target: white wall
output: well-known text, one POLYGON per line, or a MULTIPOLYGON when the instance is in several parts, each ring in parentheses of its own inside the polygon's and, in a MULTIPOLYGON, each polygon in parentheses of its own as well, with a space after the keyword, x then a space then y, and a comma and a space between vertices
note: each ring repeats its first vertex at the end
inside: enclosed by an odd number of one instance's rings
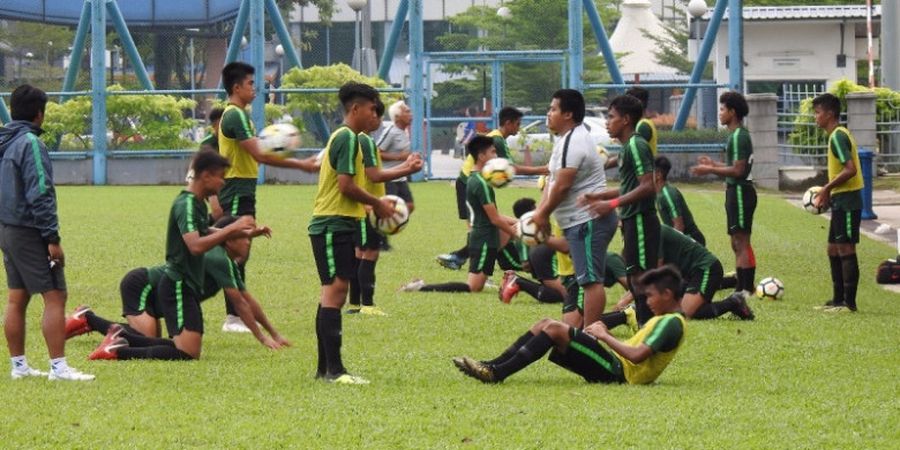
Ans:
MULTIPOLYGON (((499 7, 504 0, 423 0, 423 15, 425 21, 443 20, 447 17, 460 13, 472 6, 484 6, 499 7)), ((386 21, 393 21, 400 0, 369 0, 372 8, 372 15, 371 20, 375 22, 386 21)), ((303 23, 319 22, 317 7, 310 6, 295 9, 290 18, 291 22, 300 21, 302 8, 303 23)), ((336 22, 351 22, 355 20, 355 12, 347 6, 346 0, 336 0, 336 10, 332 20, 336 22)))

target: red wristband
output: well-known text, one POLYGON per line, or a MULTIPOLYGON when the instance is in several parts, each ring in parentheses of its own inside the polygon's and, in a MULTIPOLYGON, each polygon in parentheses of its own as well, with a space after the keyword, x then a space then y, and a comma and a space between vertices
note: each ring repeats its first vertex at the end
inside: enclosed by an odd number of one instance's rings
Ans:
POLYGON ((619 206, 620 200, 619 198, 615 198, 611 200, 610 199, 610 204, 613 208, 617 208, 619 206))

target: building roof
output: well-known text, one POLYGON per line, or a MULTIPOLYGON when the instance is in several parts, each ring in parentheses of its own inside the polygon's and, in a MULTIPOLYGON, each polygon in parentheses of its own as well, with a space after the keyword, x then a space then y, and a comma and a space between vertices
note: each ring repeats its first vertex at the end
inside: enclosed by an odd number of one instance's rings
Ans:
POLYGON ((661 65, 657 60, 655 52, 659 50, 659 44, 651 39, 647 35, 660 37, 669 41, 674 41, 669 33, 663 26, 659 18, 652 12, 650 2, 646 0, 625 0, 622 5, 622 15, 609 39, 610 44, 614 52, 623 55, 616 58, 620 70, 623 75, 644 74, 676 74, 677 69, 661 65))
MULTIPOLYGON (((803 20, 862 19, 866 19, 866 5, 817 5, 815 6, 793 6, 771 7, 744 7, 742 15, 744 20, 749 21, 803 20)), ((874 5, 872 11, 873 18, 881 18, 881 5, 874 5)), ((709 9, 703 16, 703 20, 709 20, 713 9, 709 9)), ((727 10, 722 20, 728 20, 728 14, 727 10)))

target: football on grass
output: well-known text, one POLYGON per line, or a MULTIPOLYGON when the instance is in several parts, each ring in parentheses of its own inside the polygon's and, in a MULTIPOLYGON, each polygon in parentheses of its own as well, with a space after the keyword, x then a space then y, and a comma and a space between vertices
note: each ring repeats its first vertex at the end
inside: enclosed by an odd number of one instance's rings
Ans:
POLYGON ((785 291, 784 284, 779 279, 772 277, 767 277, 760 281, 756 288, 756 294, 759 298, 773 300, 781 299, 785 291))

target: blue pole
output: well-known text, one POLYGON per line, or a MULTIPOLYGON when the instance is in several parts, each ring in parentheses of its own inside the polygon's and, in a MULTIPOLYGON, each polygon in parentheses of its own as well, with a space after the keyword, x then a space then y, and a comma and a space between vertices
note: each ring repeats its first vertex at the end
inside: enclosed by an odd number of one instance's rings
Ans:
POLYGON ((289 64, 289 68, 295 67, 302 68, 299 56, 293 44, 292 40, 275 1, 276 0, 266 0, 265 7, 270 20, 283 47, 285 56, 289 64))
MULTIPOLYGON (((243 0, 240 5, 238 14, 236 18, 235 23, 226 53, 225 64, 227 64, 236 60, 240 50, 242 38, 247 26, 249 11, 248 5, 249 1, 243 0)), ((223 88, 221 79, 220 78, 218 87, 219 89, 223 88)), ((223 94, 220 98, 225 98, 223 94)))
POLYGON ((392 23, 390 32, 382 53, 382 59, 379 66, 378 77, 390 83, 389 72, 392 64, 397 42, 401 33, 409 8, 409 0, 400 0, 396 14, 392 23))
MULTIPOLYGON (((424 109, 423 68, 424 39, 423 12, 423 0, 409 0, 409 38, 410 60, 410 88, 407 96, 411 102, 410 106, 413 114, 411 136, 411 149, 418 150, 423 149, 424 135, 424 109)), ((413 181, 421 181, 424 175, 421 171, 412 176, 413 181)), ((430 154, 425 154, 424 156, 430 168, 430 154)))
POLYGON ((75 83, 80 66, 80 60, 84 50, 85 41, 88 30, 90 26, 91 16, 91 5, 90 0, 85 0, 74 38, 72 50, 68 69, 67 69, 62 89, 65 92, 72 91, 75 83))
POLYGON ((91 60, 92 123, 93 149, 92 161, 93 171, 93 184, 98 185, 106 185, 107 171, 107 142, 106 138, 107 124, 105 55, 106 51, 106 13, 105 0, 91 0, 92 4, 91 15, 91 37, 92 41, 91 60))
MULTIPOLYGON (((710 54, 727 4, 729 0, 717 0, 709 25, 704 36, 702 44, 696 61, 691 74, 690 83, 695 84, 699 83, 710 54)), ((673 130, 678 131, 683 129, 689 115, 692 104, 696 95, 697 87, 689 87, 685 93, 677 115, 673 130)))
MULTIPOLYGON (((255 69, 255 88, 256 94, 251 107, 251 118, 257 131, 262 130, 265 124, 264 110, 265 106, 265 96, 269 94, 265 88, 264 35, 265 18, 264 13, 264 0, 248 0, 250 4, 250 32, 251 64, 255 69)), ((258 183, 262 184, 265 179, 265 166, 260 165, 258 183)))
POLYGON ((743 35, 742 0, 729 0, 729 22, 728 26, 729 44, 729 81, 730 89, 739 92, 743 92, 743 81, 744 77, 743 64, 744 59, 743 54, 743 35))
POLYGON ((583 91, 583 71, 584 67, 583 56, 583 24, 582 1, 578 0, 569 0, 568 16, 569 58, 568 87, 579 91, 583 91))
POLYGON ((594 32, 597 43, 603 55, 610 75, 613 83, 618 84, 625 84, 617 64, 614 53, 608 40, 607 34, 601 20, 595 4, 592 0, 583 0, 583 7, 587 15, 594 32))
POLYGON ((123 46, 134 68, 137 77, 144 90, 154 90, 153 86, 149 76, 133 40, 126 23, 117 4, 117 0, 108 0, 107 7, 108 13, 118 34, 123 46))
POLYGON ((492 112, 493 128, 499 128, 499 111, 503 105, 502 65, 500 61, 492 61, 492 78, 491 82, 492 86, 492 103, 491 108, 492 112))
POLYGON ((11 121, 11 117, 9 112, 6 106, 4 101, 0 98, 0 123, 8 123, 11 121))
POLYGON ((864 184, 862 192, 863 200, 863 206, 861 216, 862 220, 873 220, 878 218, 873 209, 873 180, 874 152, 868 149, 860 148, 858 152, 864 184))

